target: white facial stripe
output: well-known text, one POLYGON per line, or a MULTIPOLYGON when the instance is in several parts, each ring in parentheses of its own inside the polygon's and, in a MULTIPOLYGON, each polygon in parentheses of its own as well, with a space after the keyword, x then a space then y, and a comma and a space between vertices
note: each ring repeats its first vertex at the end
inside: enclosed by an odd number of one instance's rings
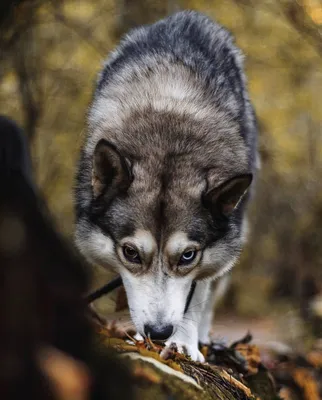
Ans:
POLYGON ((170 236, 166 244, 165 249, 165 253, 171 255, 169 256, 181 254, 187 249, 192 248, 197 248, 198 250, 198 243, 192 241, 188 239, 186 233, 178 231, 170 236))
POLYGON ((157 244, 154 238, 151 233, 151 232, 144 230, 137 230, 133 236, 128 237, 124 238, 121 242, 121 244, 129 243, 130 244, 134 244, 140 252, 148 256, 150 256, 155 252, 157 248, 157 244))
POLYGON ((148 274, 141 276, 135 276, 125 268, 121 268, 120 272, 126 291, 131 315, 134 323, 137 329, 141 334, 144 333, 144 324, 150 324, 158 326, 158 324, 166 325, 171 324, 175 325, 181 323, 186 300, 191 286, 192 278, 188 276, 186 277, 177 277, 168 279, 164 279, 164 274, 160 271, 152 274, 148 274))
POLYGON ((204 251, 202 261, 202 267, 207 268, 213 268, 214 273, 213 274, 214 279, 219 277, 223 275, 233 268, 237 261, 238 261, 239 251, 238 251, 233 254, 230 247, 219 241, 214 246, 206 248, 204 251))
POLYGON ((114 243, 112 239, 103 234, 100 230, 96 230, 92 230, 90 234, 82 239, 82 235, 76 236, 76 243, 79 249, 81 249, 82 254, 91 262, 95 264, 99 264, 106 267, 119 267, 119 261, 115 254, 114 247, 114 243))
POLYGON ((235 256, 227 263, 215 274, 213 278, 216 279, 222 277, 230 271, 235 265, 238 261, 238 256, 235 256))

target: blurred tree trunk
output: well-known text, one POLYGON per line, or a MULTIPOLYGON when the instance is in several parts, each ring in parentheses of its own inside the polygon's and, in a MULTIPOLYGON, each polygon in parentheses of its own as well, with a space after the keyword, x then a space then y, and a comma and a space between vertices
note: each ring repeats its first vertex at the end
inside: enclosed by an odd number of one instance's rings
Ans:
POLYGON ((36 56, 35 37, 35 27, 38 21, 36 14, 38 8, 42 0, 5 0, 0 7, 0 50, 1 58, 9 58, 17 77, 21 106, 24 118, 24 129, 30 143, 34 140, 36 133, 36 128, 42 111, 43 105, 42 86, 40 80, 42 73, 41 58, 36 56))
POLYGON ((24 118, 24 129, 30 144, 35 138, 37 125, 42 113, 42 87, 39 81, 42 70, 40 65, 36 63, 34 55, 30 49, 32 46, 32 38, 24 37, 16 44, 16 50, 13 55, 13 61, 16 74, 18 79, 20 99, 24 118))
MULTIPOLYGON (((312 45, 321 56, 322 54, 322 33, 319 25, 315 22, 314 17, 313 10, 309 9, 308 5, 303 2, 291 0, 283 0, 281 9, 284 15, 290 24, 312 45)), ((316 9, 322 6, 322 4, 316 4, 316 9)))
POLYGON ((118 38, 131 29, 140 25, 151 23, 179 9, 178 1, 140 0, 120 0, 118 3, 118 19, 116 24, 115 33, 116 38, 118 38))
POLYGON ((322 5, 321 0, 317 0, 316 2, 287 0, 271 2, 272 1, 266 1, 258 2, 258 0, 235 0, 236 5, 247 6, 247 11, 246 16, 251 15, 253 10, 257 9, 260 2, 262 7, 277 16, 282 14, 287 22, 300 33, 303 38, 314 48, 321 57, 322 53, 322 33, 320 23, 320 19, 315 16, 320 12, 322 5))

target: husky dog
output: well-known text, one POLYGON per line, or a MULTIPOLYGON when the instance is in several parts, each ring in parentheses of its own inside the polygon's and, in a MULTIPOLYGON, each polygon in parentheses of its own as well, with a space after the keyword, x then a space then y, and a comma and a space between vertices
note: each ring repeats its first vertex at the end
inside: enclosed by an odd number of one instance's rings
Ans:
POLYGON ((164 341, 167 348, 175 343, 179 351, 187 352, 193 359, 203 361, 203 356, 198 350, 198 341, 208 341, 212 307, 211 281, 221 277, 231 269, 237 260, 245 240, 245 207, 248 201, 257 159, 257 130, 254 112, 248 96, 241 53, 235 46, 229 32, 206 16, 193 11, 183 11, 148 26, 141 27, 130 32, 110 56, 100 74, 88 116, 88 135, 82 150, 78 170, 76 190, 76 244, 89 261, 117 271, 121 276, 126 290, 131 316, 139 334, 164 341), (198 283, 191 302, 185 313, 187 298, 194 281, 198 283))

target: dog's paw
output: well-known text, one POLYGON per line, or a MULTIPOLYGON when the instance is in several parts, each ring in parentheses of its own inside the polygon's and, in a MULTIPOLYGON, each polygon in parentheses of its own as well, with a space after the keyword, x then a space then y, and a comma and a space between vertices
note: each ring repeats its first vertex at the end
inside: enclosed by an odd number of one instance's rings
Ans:
POLYGON ((144 341, 144 340, 143 336, 138 333, 136 333, 133 338, 134 340, 135 341, 128 339, 126 341, 127 343, 132 345, 136 345, 134 344, 138 341, 144 341))
POLYGON ((142 335, 138 333, 137 332, 134 336, 134 339, 137 341, 144 341, 144 339, 142 335))
POLYGON ((186 343, 176 342, 166 342, 166 347, 162 350, 161 354, 160 354, 162 358, 167 359, 171 353, 175 351, 188 356, 194 361, 201 362, 201 363, 205 362, 205 359, 203 355, 199 350, 197 346, 191 345, 187 345, 186 343))

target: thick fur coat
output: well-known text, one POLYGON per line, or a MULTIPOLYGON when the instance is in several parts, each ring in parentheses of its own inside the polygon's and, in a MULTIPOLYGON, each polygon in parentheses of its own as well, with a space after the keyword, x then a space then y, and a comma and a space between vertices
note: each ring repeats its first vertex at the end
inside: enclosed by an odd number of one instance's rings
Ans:
POLYGON ((203 360, 198 348, 198 341, 207 341, 208 337, 213 297, 210 293, 210 282, 226 273, 237 261, 245 239, 245 208, 251 193, 258 161, 256 119, 248 94, 243 67, 243 57, 228 31, 204 15, 189 10, 175 14, 150 26, 145 26, 131 31, 107 60, 100 74, 88 116, 88 133, 80 157, 75 195, 76 203, 76 242, 81 252, 92 262, 115 270, 121 274, 127 293, 132 318, 140 334, 167 340, 166 344, 176 343, 181 351, 185 350, 195 359, 203 360), (185 303, 193 280, 197 281, 197 287, 188 311, 184 313, 185 303))

